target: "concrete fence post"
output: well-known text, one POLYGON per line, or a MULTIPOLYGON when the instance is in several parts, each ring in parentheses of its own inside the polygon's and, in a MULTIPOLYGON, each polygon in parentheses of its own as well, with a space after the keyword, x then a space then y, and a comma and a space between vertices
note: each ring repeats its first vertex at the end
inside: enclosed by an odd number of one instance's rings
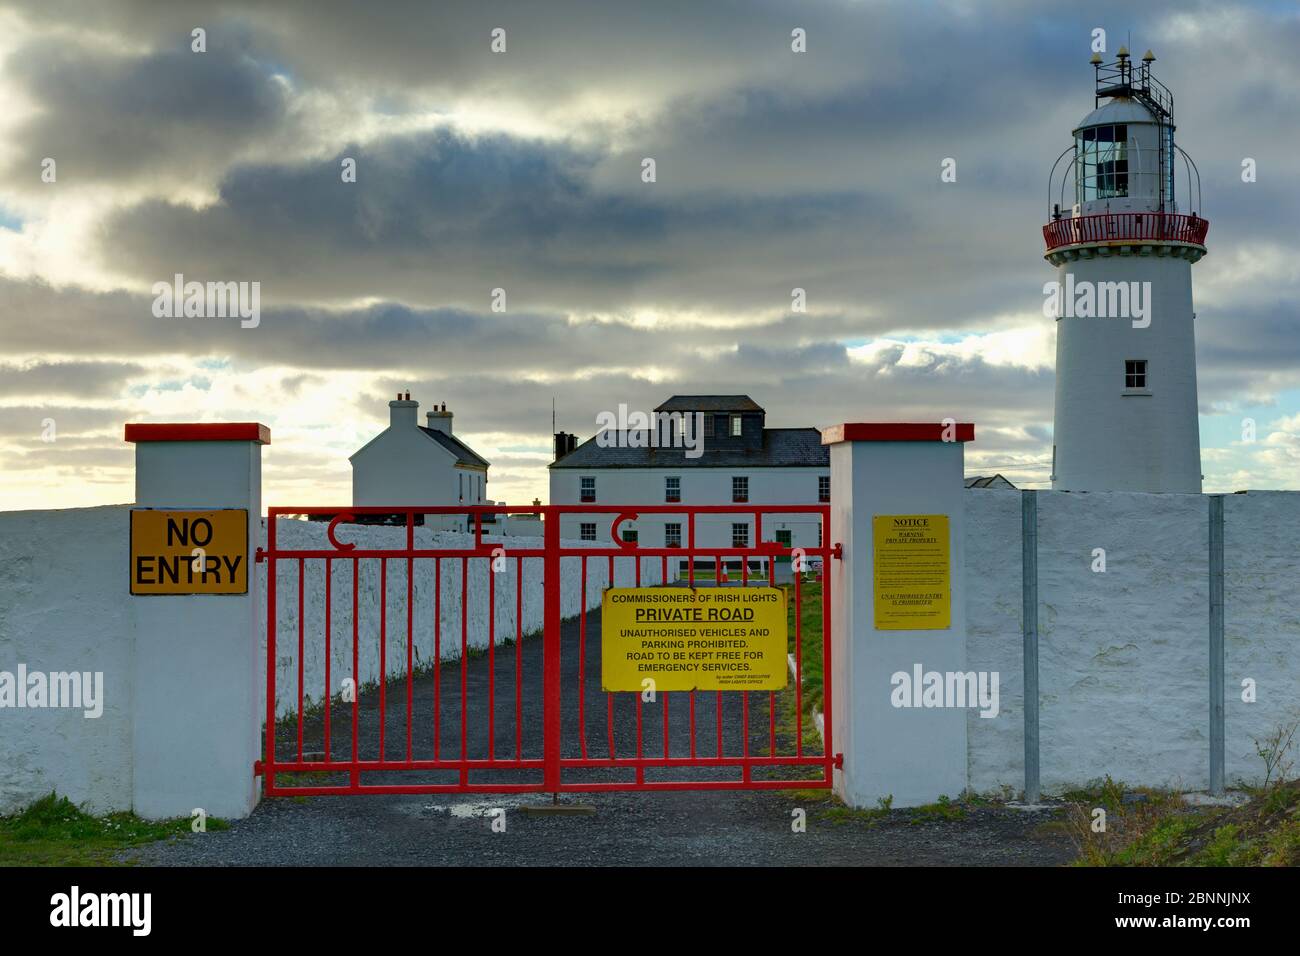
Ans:
POLYGON ((1021 494, 1022 512, 1022 666, 1024 713, 1023 729, 1024 739, 1024 799, 1027 804, 1036 804, 1041 797, 1040 774, 1040 720, 1038 598, 1038 526, 1037 491, 1024 489, 1021 494))
POLYGON ((1223 495, 1209 495, 1208 501, 1209 577, 1209 792, 1216 796, 1223 795, 1225 787, 1225 687, 1224 598, 1224 502, 1223 495))
MULTIPOLYGON (((175 545, 185 513, 245 509, 247 534, 243 545, 220 544, 222 556, 237 570, 240 546, 246 585, 244 593, 197 593, 189 567, 181 569, 179 585, 158 570, 162 562, 137 531, 137 513, 132 515, 131 607, 135 625, 133 674, 132 759, 133 808, 139 816, 155 819, 191 815, 196 808, 213 817, 240 818, 251 813, 260 797, 253 765, 260 756, 263 684, 258 621, 258 582, 252 562, 259 538, 261 505, 261 446, 270 442, 269 429, 257 423, 215 424, 127 424, 125 439, 136 444, 136 511, 176 512, 172 523, 159 516, 156 552, 175 545), (179 590, 140 593, 140 589, 169 587, 179 590)), ((196 544, 218 549, 206 533, 180 545, 196 544)), ((196 554, 196 568, 208 559, 196 554)), ((219 580, 223 571, 213 571, 212 580, 219 580)))
POLYGON ((896 807, 915 806, 962 793, 968 784, 967 708, 934 703, 919 683, 932 684, 932 675, 963 674, 966 660, 963 443, 974 438, 973 424, 854 423, 832 427, 823 432, 823 443, 829 445, 832 489, 830 545, 842 545, 842 560, 832 561, 832 665, 827 676, 831 680, 833 737, 845 759, 836 776, 836 790, 850 806, 867 807, 888 796, 896 807), (923 531, 892 533, 910 522, 923 531), (932 533, 946 524, 946 534, 932 533))

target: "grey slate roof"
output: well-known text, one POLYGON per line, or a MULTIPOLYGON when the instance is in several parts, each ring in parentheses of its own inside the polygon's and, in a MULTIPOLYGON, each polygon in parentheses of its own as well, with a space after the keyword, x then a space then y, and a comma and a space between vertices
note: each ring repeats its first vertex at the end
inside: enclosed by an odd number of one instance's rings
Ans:
POLYGON ((682 469, 717 467, 740 468, 769 467, 829 467, 829 449, 822 444, 819 430, 815 428, 764 428, 762 448, 755 449, 710 447, 709 439, 705 438, 703 454, 695 458, 686 457, 686 448, 603 447, 593 437, 578 446, 572 453, 551 464, 549 468, 578 469, 615 468, 665 468, 682 469))
POLYGON ((489 468, 489 463, 457 438, 439 430, 422 426, 418 426, 425 433, 431 437, 449 451, 457 456, 457 464, 485 468, 489 468))
POLYGON ((990 488, 1013 489, 1016 487, 999 473, 992 476, 973 476, 964 478, 964 486, 967 488, 990 488))
POLYGON ((658 412, 764 412, 763 408, 746 395, 674 395, 654 410, 658 412))

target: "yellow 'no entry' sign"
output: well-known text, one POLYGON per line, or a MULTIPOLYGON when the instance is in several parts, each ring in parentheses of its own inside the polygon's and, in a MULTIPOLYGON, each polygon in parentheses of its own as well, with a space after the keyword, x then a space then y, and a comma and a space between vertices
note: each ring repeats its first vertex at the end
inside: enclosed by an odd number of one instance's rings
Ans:
POLYGON ((244 509, 189 511, 136 509, 131 512, 130 539, 130 593, 134 595, 245 594, 248 590, 248 512, 244 509))

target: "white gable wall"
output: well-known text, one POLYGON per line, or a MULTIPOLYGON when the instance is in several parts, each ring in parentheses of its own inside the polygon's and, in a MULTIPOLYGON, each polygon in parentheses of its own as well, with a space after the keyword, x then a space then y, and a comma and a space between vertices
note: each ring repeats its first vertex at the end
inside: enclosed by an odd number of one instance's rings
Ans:
POLYGON ((406 426, 397 424, 391 426, 352 456, 353 482, 353 505, 358 506, 407 506, 411 505, 454 506, 462 503, 457 498, 457 458, 413 424, 406 426))

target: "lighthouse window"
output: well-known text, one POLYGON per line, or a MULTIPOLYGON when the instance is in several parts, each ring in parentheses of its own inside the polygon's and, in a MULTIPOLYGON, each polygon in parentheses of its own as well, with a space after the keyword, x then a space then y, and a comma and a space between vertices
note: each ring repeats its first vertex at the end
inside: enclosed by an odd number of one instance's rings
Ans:
POLYGON ((1147 385, 1147 360, 1125 360, 1125 386, 1129 389, 1145 389, 1147 385))
POLYGON ((1078 177, 1082 201, 1123 197, 1128 195, 1127 125, 1119 125, 1092 127, 1080 131, 1076 145, 1077 159, 1079 164, 1078 177))

